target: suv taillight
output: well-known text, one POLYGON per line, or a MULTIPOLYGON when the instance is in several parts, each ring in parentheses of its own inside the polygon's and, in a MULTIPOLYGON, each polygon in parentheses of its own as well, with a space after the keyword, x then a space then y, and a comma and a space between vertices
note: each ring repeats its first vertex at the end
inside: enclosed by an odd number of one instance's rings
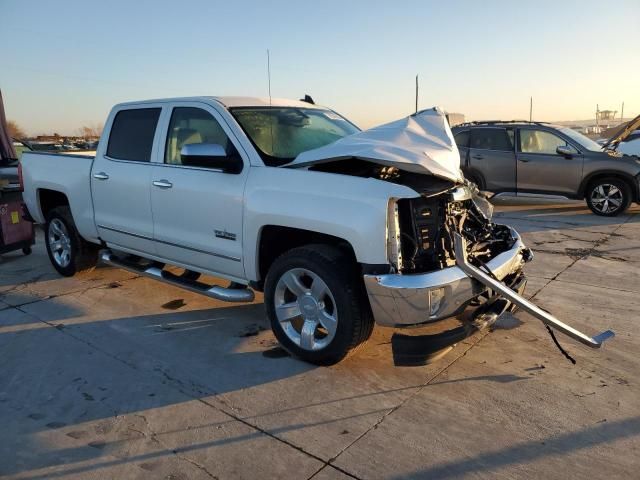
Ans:
POLYGON ((20 192, 24 192, 24 184, 23 177, 22 166, 21 162, 19 162, 18 167, 18 174, 19 186, 19 190, 20 192))

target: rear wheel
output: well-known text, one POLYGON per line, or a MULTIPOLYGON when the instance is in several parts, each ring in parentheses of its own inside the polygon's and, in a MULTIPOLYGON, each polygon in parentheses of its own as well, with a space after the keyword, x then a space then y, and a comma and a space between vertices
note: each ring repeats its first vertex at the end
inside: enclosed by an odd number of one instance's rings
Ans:
POLYGON ((631 190, 627 184, 623 181, 613 177, 605 177, 597 180, 590 183, 585 194, 587 203, 592 212, 601 216, 615 216, 625 211, 631 203, 631 190))
POLYGON ((91 269, 96 265, 98 257, 96 247, 82 239, 75 226, 69 207, 64 206, 52 209, 48 214, 45 229, 45 242, 49 259, 56 270, 63 276, 72 276, 79 271, 91 269))
POLYGON ((265 303, 273 332, 284 348, 305 361, 320 365, 328 365, 337 363, 369 338, 373 328, 373 318, 364 293, 364 288, 352 260, 338 249, 327 245, 312 245, 294 249, 284 254, 276 260, 270 269, 265 282, 265 303))

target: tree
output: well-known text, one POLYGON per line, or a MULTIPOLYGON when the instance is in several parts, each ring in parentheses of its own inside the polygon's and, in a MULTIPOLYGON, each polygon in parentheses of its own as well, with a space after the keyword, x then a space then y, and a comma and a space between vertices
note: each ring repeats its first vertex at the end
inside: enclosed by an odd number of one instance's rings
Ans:
POLYGON ((9 120, 7 122, 8 132, 10 137, 16 139, 21 139, 26 137, 27 136, 25 132, 15 121, 9 120))
POLYGON ((103 125, 99 123, 89 126, 84 126, 79 129, 80 134, 83 138, 87 139, 94 139, 100 137, 103 129, 103 125))

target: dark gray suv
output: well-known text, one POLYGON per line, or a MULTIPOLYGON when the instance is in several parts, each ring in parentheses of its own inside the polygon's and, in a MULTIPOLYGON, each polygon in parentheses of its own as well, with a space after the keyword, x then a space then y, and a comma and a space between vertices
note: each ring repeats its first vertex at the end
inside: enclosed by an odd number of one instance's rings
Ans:
POLYGON ((500 195, 541 196, 558 196, 574 199, 585 199, 590 209, 597 215, 614 216, 626 210, 632 201, 640 202, 640 158, 633 156, 625 156, 604 149, 594 141, 567 127, 538 122, 514 121, 488 121, 467 123, 455 126, 452 130, 460 152, 461 167, 466 177, 477 184, 479 188, 500 195))

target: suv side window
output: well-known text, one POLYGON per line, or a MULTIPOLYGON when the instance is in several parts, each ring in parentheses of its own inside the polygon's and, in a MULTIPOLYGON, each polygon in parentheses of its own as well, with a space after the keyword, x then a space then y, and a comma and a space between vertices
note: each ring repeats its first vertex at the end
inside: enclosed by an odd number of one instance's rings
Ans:
POLYGON ((205 159, 197 160, 189 160, 187 164, 180 154, 183 145, 206 143, 221 145, 227 153, 227 157, 239 157, 237 150, 215 118, 209 113, 199 108, 189 107, 175 107, 173 111, 168 131, 165 152, 165 164, 180 165, 207 168, 220 168, 216 165, 213 165, 205 159))
POLYGON ((470 134, 469 130, 465 130, 457 133, 454 136, 455 141, 458 147, 462 147, 466 148, 468 147, 470 134))
POLYGON ((565 140, 550 132, 542 130, 530 129, 520 129, 519 142, 519 151, 523 153, 532 153, 557 155, 556 148, 559 146, 567 146, 575 150, 572 146, 568 144, 565 140))
POLYGON ((150 160, 156 128, 161 110, 160 108, 144 108, 142 109, 136 109, 122 110, 117 113, 115 117, 111 129, 107 149, 107 156, 115 159, 144 162, 149 162, 150 160))
POLYGON ((471 135, 470 148, 476 149, 500 151, 513 151, 513 145, 508 134, 506 129, 502 128, 478 128, 472 130, 471 135))

